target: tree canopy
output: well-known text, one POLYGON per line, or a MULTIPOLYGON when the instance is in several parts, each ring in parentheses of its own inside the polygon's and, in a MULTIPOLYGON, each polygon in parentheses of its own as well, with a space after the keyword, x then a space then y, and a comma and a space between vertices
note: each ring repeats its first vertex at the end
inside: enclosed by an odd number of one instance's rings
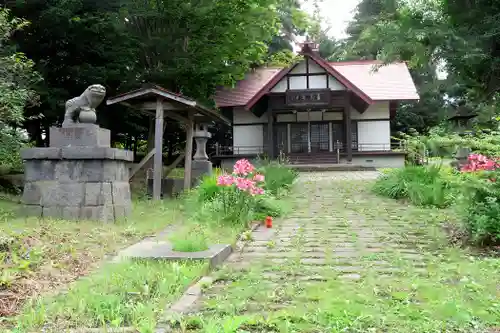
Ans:
MULTIPOLYGON (((489 1, 441 0, 361 0, 354 17, 347 27, 348 38, 341 40, 331 39, 327 30, 321 30, 321 13, 317 0, 310 0, 316 9, 312 15, 306 13, 298 0, 116 0, 105 1, 84 0, 7 0, 0 12, 0 124, 22 125, 36 145, 44 145, 48 128, 61 122, 65 101, 80 94, 89 84, 100 83, 106 86, 109 95, 135 88, 146 82, 152 82, 211 104, 216 87, 223 85, 231 86, 250 69, 265 64, 287 65, 296 58, 292 51, 296 36, 303 35, 320 42, 320 54, 330 60, 379 59, 386 61, 407 61, 422 98, 417 103, 401 103, 394 123, 396 130, 407 131, 411 128, 424 132, 442 121, 455 100, 465 100, 480 113, 479 119, 483 126, 496 126, 498 95, 500 84, 498 4, 489 1), (438 78, 438 71, 447 73, 447 79, 438 78)), ((128 148, 139 139, 144 140, 149 126, 148 119, 121 106, 102 107, 98 120, 113 133, 113 141, 119 141, 128 148)), ((183 139, 178 127, 169 129, 173 143, 183 139)))
MULTIPOLYGON (((35 69, 43 77, 43 81, 29 87, 38 94, 40 102, 37 106, 24 110, 27 117, 43 113, 43 119, 29 119, 24 123, 31 137, 39 146, 44 144, 43 136, 50 126, 61 122, 65 101, 80 94, 89 84, 98 83, 105 85, 108 95, 135 88, 146 82, 155 83, 173 91, 210 103, 217 86, 234 84, 252 67, 269 62, 291 62, 290 46, 294 35, 306 31, 311 24, 311 19, 300 7, 299 1, 293 0, 119 0, 106 1, 84 0, 8 0, 6 5, 18 19, 19 24, 27 22, 31 23, 13 35, 12 41, 16 48, 34 62, 24 62, 35 69)), ((111 130, 115 139, 130 136, 139 136, 146 132, 149 124, 148 120, 120 106, 107 108, 102 106, 99 121, 111 130)), ((17 60, 24 60, 21 55, 17 55, 17 60)))

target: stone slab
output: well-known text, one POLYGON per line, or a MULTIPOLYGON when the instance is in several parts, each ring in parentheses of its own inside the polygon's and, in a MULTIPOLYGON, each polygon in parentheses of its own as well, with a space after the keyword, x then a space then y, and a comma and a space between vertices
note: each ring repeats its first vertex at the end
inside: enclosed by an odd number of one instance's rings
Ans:
POLYGON ((61 148, 54 148, 48 147, 50 148, 27 148, 21 149, 20 155, 23 160, 30 160, 35 159, 46 160, 44 159, 51 160, 55 160, 62 159, 61 150, 61 148))
POLYGON ((120 260, 124 258, 141 259, 172 260, 209 260, 210 269, 212 269, 223 263, 226 258, 232 253, 232 249, 231 245, 225 245, 219 244, 211 246, 208 250, 195 252, 183 252, 173 251, 171 243, 164 241, 158 241, 146 240, 130 247, 122 251, 118 254, 117 260, 120 260))
POLYGON ((72 147, 65 147, 61 149, 61 154, 63 159, 74 160, 86 160, 90 159, 95 160, 121 160, 130 162, 133 161, 133 152, 115 148, 103 147, 91 147, 76 146, 72 147))
POLYGON ((49 137, 50 147, 76 147, 80 146, 99 147, 110 147, 110 130, 102 128, 94 124, 76 124, 72 126, 60 128, 58 127, 51 127, 49 131, 49 137))
POLYGON ((59 160, 63 159, 68 160, 114 160, 130 162, 135 158, 132 151, 115 148, 103 147, 94 147, 72 146, 70 147, 65 147, 57 148, 53 147, 43 148, 27 148, 21 150, 21 158, 24 160, 59 160))

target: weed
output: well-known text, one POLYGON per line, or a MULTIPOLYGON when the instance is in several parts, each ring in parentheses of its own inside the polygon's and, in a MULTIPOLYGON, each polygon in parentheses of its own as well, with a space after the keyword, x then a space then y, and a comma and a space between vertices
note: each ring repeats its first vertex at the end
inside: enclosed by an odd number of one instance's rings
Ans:
POLYGON ((152 261, 135 261, 116 264, 108 264, 92 275, 73 284, 66 293, 42 299, 38 298, 28 302, 18 320, 17 329, 24 330, 42 329, 46 331, 62 331, 70 328, 89 327, 114 327, 133 326, 142 332, 154 330, 159 314, 168 303, 174 301, 193 280, 202 274, 205 269, 204 264, 196 263, 182 264, 174 262, 152 261))

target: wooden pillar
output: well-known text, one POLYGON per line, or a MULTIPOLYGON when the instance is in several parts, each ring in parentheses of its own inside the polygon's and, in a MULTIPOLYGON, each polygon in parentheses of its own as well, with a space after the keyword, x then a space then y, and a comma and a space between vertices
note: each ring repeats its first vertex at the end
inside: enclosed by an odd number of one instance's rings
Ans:
POLYGON ((268 150, 269 159, 274 159, 274 139, 273 130, 274 118, 273 113, 271 108, 268 108, 267 112, 268 116, 268 134, 267 132, 268 138, 268 150))
POLYGON ((334 149, 333 142, 333 135, 332 126, 332 122, 328 122, 329 144, 329 152, 333 152, 333 147, 334 149))
POLYGON ((347 154, 347 161, 348 163, 352 162, 352 131, 351 127, 352 123, 351 121, 350 102, 350 97, 349 99, 350 94, 348 91, 345 96, 344 109, 343 116, 344 120, 345 138, 345 150, 347 154))
POLYGON ((162 98, 157 98, 156 106, 155 121, 155 125, 154 152, 153 183, 153 200, 160 200, 161 198, 163 168, 162 153, 163 133, 164 125, 163 127, 164 117, 163 102, 162 98))
POLYGON ((291 124, 287 124, 287 153, 290 154, 291 152, 291 124))
POLYGON ((185 155, 184 186, 184 190, 190 189, 191 183, 191 175, 192 161, 193 139, 193 111, 189 111, 188 116, 188 121, 186 124, 186 138, 185 155))

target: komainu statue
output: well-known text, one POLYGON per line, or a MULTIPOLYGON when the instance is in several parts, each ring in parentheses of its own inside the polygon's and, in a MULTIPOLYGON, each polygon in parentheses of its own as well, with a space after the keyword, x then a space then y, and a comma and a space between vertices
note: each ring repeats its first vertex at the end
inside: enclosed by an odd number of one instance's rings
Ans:
POLYGON ((68 100, 65 105, 65 117, 62 126, 64 127, 79 123, 88 123, 92 124, 96 122, 96 108, 103 100, 106 94, 106 90, 104 86, 97 84, 89 86, 80 96, 68 100))

